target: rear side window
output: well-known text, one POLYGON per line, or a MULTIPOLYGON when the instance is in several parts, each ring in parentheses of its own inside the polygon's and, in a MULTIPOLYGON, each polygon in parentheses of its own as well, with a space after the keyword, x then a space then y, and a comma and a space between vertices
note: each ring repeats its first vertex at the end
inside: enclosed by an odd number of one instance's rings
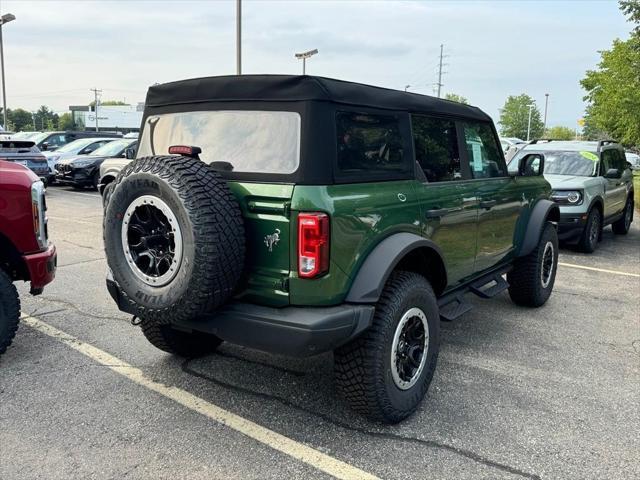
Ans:
POLYGON ((462 179, 462 174, 455 122, 450 120, 435 118, 419 115, 412 115, 412 126, 416 159, 429 182, 437 182, 457 180, 462 179))
POLYGON ((337 167, 339 175, 350 177, 363 180, 363 176, 370 178, 374 177, 396 179, 400 176, 408 174, 410 170, 409 162, 405 158, 399 120, 396 116, 347 112, 337 112, 336 116, 337 126, 337 167))
POLYGON ((463 125, 464 136, 467 154, 472 174, 474 178, 485 178, 502 177, 507 176, 502 156, 500 150, 499 144, 490 125, 486 123, 464 122, 463 125))

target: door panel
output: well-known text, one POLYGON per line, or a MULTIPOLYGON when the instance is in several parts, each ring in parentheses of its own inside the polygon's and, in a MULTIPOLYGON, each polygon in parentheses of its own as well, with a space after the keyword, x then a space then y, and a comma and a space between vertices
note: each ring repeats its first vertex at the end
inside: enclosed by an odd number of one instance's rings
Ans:
POLYGON ((463 181, 428 184, 419 184, 417 188, 421 203, 423 223, 423 236, 432 239, 441 249, 443 253, 448 276, 448 285, 453 286, 473 275, 476 251, 477 225, 477 198, 475 194, 476 187, 473 182, 463 181))
POLYGON ((513 178, 496 178, 483 182, 475 192, 479 200, 478 217, 478 237, 475 269, 479 271, 488 269, 498 264, 513 252, 516 226, 521 211, 523 200, 522 189, 513 178))

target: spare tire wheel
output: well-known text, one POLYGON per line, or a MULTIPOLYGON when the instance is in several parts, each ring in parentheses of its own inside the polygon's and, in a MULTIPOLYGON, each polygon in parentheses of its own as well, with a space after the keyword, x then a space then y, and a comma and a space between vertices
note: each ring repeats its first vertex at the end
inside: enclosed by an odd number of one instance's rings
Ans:
POLYGON ((206 164, 193 158, 177 156, 154 156, 137 159, 125 167, 114 183, 104 217, 104 241, 108 265, 119 287, 121 299, 128 302, 135 314, 146 322, 162 324, 193 318, 213 310, 222 305, 232 294, 243 272, 245 249, 245 233, 240 207, 224 179, 206 164))

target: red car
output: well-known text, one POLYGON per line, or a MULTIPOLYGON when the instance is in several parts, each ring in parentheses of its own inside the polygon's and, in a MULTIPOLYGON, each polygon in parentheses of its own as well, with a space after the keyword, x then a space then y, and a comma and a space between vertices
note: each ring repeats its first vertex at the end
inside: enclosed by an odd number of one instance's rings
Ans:
POLYGON ((35 295, 42 293, 44 287, 54 279, 57 261, 55 246, 48 240, 45 193, 44 184, 34 173, 24 166, 11 162, 0 160, 0 354, 4 353, 12 341, 18 327, 20 316, 20 300, 13 282, 18 280, 29 281, 31 285, 30 294, 35 295))

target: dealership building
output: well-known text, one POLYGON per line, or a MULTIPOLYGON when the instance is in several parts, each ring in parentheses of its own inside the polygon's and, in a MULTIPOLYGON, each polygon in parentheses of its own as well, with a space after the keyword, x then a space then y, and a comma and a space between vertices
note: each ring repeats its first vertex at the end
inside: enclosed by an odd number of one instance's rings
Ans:
MULTIPOLYGON (((139 131, 142 119, 144 108, 144 103, 139 103, 136 105, 98 106, 97 124, 99 130, 114 132, 126 133, 139 131)), ((94 130, 96 127, 96 113, 93 106, 70 106, 69 108, 74 122, 80 130, 94 130)))

